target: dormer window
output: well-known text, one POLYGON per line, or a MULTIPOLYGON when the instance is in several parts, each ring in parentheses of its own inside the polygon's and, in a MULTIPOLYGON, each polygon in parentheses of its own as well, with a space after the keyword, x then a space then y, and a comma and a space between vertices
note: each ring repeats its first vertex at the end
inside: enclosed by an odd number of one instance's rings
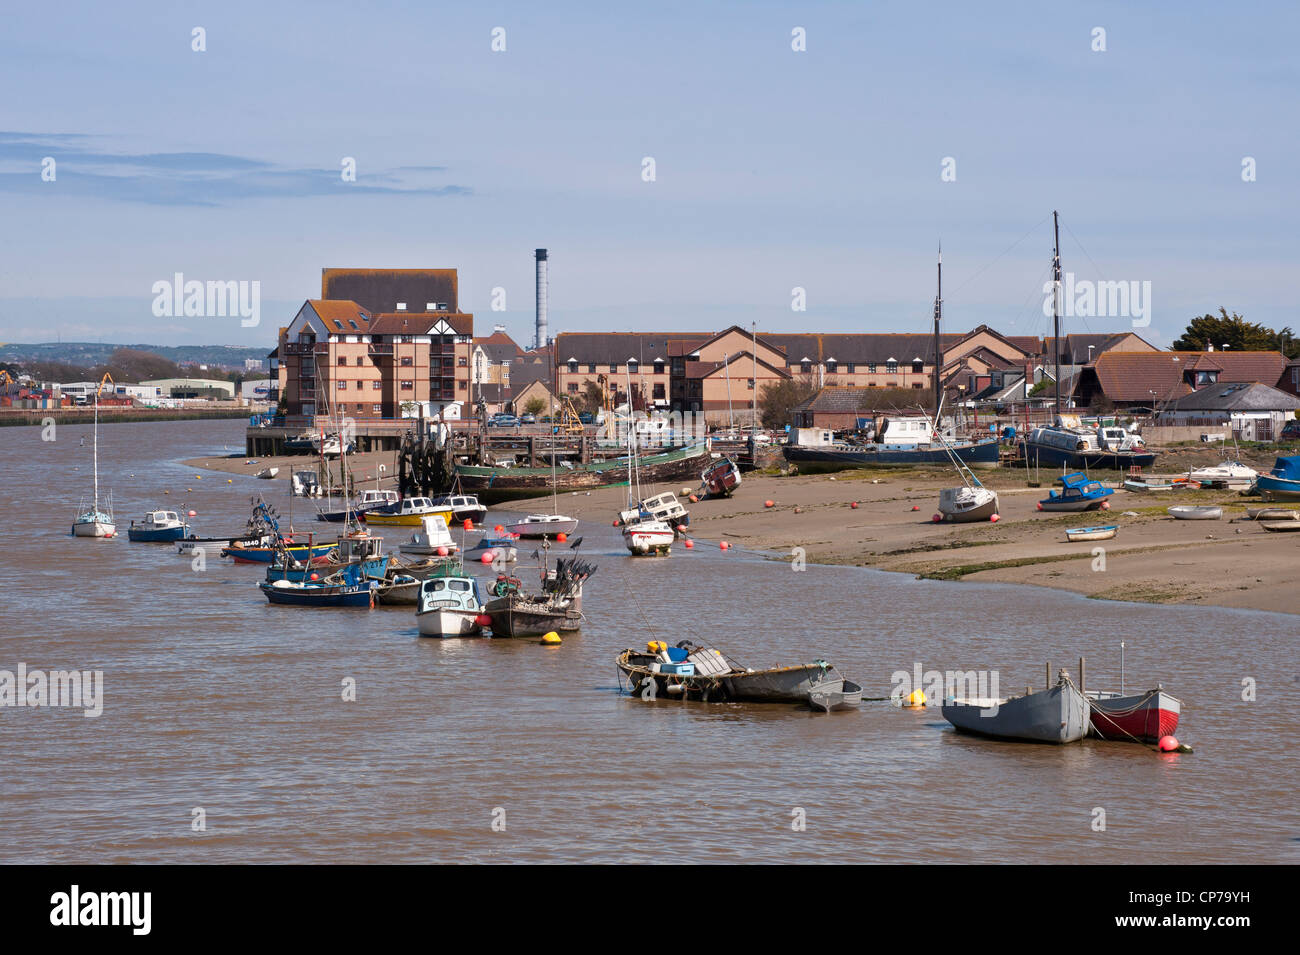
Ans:
POLYGON ((405 311, 407 306, 405 302, 397 302, 395 308, 398 311, 405 311))
POLYGON ((923 371, 924 363, 921 358, 914 358, 912 361, 912 372, 920 374, 923 371))
POLYGON ((578 369, 578 361, 575 359, 570 359, 567 364, 568 364, 568 369, 570 373, 577 373, 578 369))
POLYGON ((894 358, 890 357, 886 362, 886 372, 889 374, 897 374, 898 370, 898 361, 894 358))
POLYGON ((838 363, 835 359, 831 358, 826 361, 827 372, 832 374, 836 372, 838 363))

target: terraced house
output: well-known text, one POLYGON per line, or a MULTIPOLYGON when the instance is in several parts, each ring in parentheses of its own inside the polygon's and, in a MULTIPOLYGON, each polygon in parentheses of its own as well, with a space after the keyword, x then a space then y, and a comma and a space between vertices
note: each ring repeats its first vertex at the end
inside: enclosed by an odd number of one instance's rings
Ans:
POLYGON ((411 415, 420 407, 426 415, 436 415, 449 406, 469 400, 470 360, 473 338, 473 315, 458 312, 456 270, 420 270, 324 269, 322 279, 322 298, 306 301, 289 325, 281 329, 275 354, 285 415, 296 423, 309 422, 314 416, 344 414, 354 418, 396 418, 411 415))

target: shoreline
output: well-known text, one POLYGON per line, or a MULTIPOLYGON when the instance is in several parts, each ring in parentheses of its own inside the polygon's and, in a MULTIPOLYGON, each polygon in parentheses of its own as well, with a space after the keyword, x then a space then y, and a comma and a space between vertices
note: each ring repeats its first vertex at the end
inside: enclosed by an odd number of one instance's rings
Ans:
MULTIPOLYGON (((690 537, 715 544, 723 540, 773 560, 792 560, 797 547, 807 564, 869 567, 929 579, 1038 585, 1104 600, 1300 613, 1294 593, 1295 562, 1300 553, 1300 535, 1268 533, 1245 517, 1246 506, 1259 506, 1259 499, 1228 491, 1139 493, 1115 490, 1109 512, 1059 513, 1037 512, 1037 501, 1047 496, 1053 476, 1044 472, 1041 487, 1027 487, 1023 471, 980 472, 980 481, 1000 494, 1000 521, 965 524, 933 523, 940 488, 952 485, 956 476, 940 470, 850 470, 831 475, 784 475, 756 472, 746 475, 736 497, 690 504, 690 537), (1179 521, 1165 514, 1166 506, 1189 503, 1222 505, 1225 517, 1218 521, 1179 521), (1064 529, 1102 522, 1119 526, 1117 537, 1105 542, 1069 543, 1064 529)), ((627 487, 609 487, 586 492, 560 492, 559 511, 586 521, 609 522, 626 501, 627 487)), ((184 465, 250 476, 253 470, 268 466, 316 468, 317 459, 307 455, 245 462, 246 458, 197 458, 184 465)), ((357 485, 373 481, 377 464, 389 467, 381 484, 393 484, 392 451, 348 456, 357 485)), ((492 510, 525 511, 551 497, 540 494, 492 510)))

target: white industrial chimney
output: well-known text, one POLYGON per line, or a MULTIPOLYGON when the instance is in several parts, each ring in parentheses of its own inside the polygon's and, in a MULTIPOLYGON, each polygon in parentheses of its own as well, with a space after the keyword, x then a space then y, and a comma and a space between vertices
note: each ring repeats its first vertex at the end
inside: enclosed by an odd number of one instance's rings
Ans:
POLYGON ((548 302, 547 249, 535 249, 536 269, 536 335, 535 348, 539 349, 547 345, 547 308, 548 302))

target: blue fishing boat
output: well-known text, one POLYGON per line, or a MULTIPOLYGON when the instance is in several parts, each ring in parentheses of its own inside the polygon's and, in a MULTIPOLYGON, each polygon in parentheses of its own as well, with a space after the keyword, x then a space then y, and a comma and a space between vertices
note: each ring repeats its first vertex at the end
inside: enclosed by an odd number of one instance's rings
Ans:
POLYGON ((1266 475, 1258 475, 1256 486, 1263 500, 1268 501, 1287 501, 1300 500, 1300 455, 1277 457, 1272 471, 1266 475))
POLYGON ((276 543, 266 546, 251 546, 233 545, 222 549, 221 555, 242 563, 273 563, 279 555, 287 552, 295 561, 303 562, 327 557, 336 546, 335 542, 299 544, 292 543, 289 539, 283 539, 281 543, 276 543))
POLYGON ((340 607, 363 608, 374 608, 374 582, 363 578, 358 565, 351 564, 334 574, 319 581, 303 581, 277 580, 273 582, 262 581, 257 584, 270 603, 291 606, 336 608, 340 607))
POLYGON ((141 522, 132 521, 128 529, 128 540, 134 542, 174 542, 187 536, 189 526, 175 511, 158 510, 148 512, 141 522))
POLYGON ((350 565, 359 565, 363 577, 381 579, 385 577, 391 560, 390 556, 382 554, 383 538, 372 535, 363 530, 357 530, 340 538, 332 551, 323 558, 304 561, 293 558, 286 551, 278 554, 266 572, 266 581, 285 580, 301 582, 324 578, 340 571, 350 565))
POLYGON ((1107 498, 1114 494, 1113 490, 1090 478, 1084 472, 1074 472, 1063 476, 1061 490, 1052 489, 1048 498, 1038 502, 1038 511, 1068 511, 1072 512, 1110 508, 1107 498))

